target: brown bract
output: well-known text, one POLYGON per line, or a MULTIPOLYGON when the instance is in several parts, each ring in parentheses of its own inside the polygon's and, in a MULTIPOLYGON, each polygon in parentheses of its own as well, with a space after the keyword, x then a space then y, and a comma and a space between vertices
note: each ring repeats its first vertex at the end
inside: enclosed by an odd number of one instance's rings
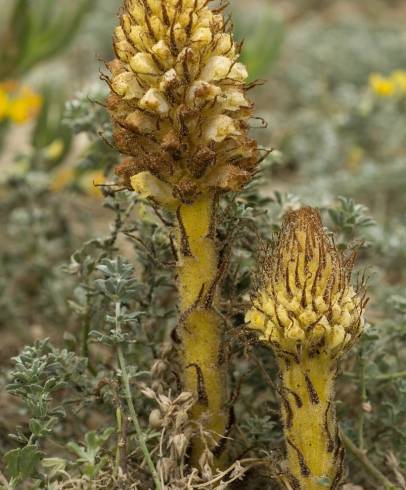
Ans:
POLYGON ((182 202, 193 202, 199 194, 209 191, 237 191, 251 179, 259 159, 258 144, 248 136, 249 122, 254 108, 246 96, 247 87, 245 83, 248 75, 245 66, 238 61, 239 46, 235 43, 220 9, 209 9, 207 0, 127 0, 114 38, 115 60, 107 65, 112 75, 107 80, 111 89, 108 106, 113 122, 113 137, 118 150, 126 157, 116 171, 127 185, 160 201, 168 201, 168 195, 163 199, 155 193, 162 187, 153 180, 157 179, 174 198, 182 202), (142 187, 135 176, 142 174, 142 187), (145 173, 151 174, 147 179, 145 173))

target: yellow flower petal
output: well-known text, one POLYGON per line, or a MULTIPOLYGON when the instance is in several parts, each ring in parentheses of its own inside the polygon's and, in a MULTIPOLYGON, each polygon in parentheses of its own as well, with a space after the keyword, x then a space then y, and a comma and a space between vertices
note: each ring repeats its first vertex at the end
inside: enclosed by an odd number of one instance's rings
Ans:
POLYGON ((384 97, 389 97, 394 95, 396 90, 395 84, 391 79, 386 78, 379 74, 372 74, 369 79, 369 85, 373 92, 379 96, 384 97))

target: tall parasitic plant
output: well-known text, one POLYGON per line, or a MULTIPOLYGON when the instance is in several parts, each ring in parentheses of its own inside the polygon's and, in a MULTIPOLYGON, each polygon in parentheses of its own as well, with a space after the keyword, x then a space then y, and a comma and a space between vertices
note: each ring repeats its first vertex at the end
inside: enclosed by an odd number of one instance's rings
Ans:
POLYGON ((227 406, 227 383, 226 364, 222 358, 222 320, 217 311, 218 298, 217 289, 223 270, 218 251, 216 217, 218 200, 222 193, 239 190, 250 180, 259 160, 259 153, 256 142, 247 135, 254 105, 246 98, 248 72, 239 61, 239 49, 222 14, 224 7, 209 9, 210 0, 126 0, 114 38, 115 60, 107 65, 112 75, 106 79, 111 89, 108 106, 113 121, 115 146, 126 156, 117 171, 127 186, 173 214, 176 225, 177 263, 180 315, 176 332, 180 345, 184 389, 194 394, 196 400, 191 416, 211 437, 196 436, 192 446, 191 463, 197 465, 207 444, 215 455, 215 467, 224 464, 224 442, 230 422, 227 406))

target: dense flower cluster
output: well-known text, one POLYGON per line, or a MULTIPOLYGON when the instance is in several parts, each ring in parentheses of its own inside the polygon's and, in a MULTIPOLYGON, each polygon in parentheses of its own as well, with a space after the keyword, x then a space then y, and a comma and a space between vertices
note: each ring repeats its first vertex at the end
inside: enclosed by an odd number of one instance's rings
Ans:
POLYGON ((107 102, 114 122, 114 139, 119 151, 127 156, 117 170, 128 186, 164 204, 176 202, 193 202, 198 195, 208 190, 238 190, 250 179, 258 161, 258 150, 255 141, 248 137, 248 121, 252 114, 253 106, 246 96, 247 69, 238 60, 239 46, 235 43, 220 9, 208 9, 209 0, 127 0, 121 19, 121 25, 116 29, 114 43, 116 59, 108 64, 111 75, 108 81, 112 92, 107 102))
POLYGON ((277 352, 287 352, 296 355, 300 346, 309 352, 323 351, 334 357, 347 350, 362 333, 365 299, 350 285, 350 277, 353 265, 353 256, 345 258, 336 248, 324 229, 318 212, 310 207, 288 213, 285 218, 274 253, 266 261, 264 271, 263 288, 253 302, 253 308, 246 314, 246 319, 255 330, 259 331, 261 340, 269 342, 277 352))

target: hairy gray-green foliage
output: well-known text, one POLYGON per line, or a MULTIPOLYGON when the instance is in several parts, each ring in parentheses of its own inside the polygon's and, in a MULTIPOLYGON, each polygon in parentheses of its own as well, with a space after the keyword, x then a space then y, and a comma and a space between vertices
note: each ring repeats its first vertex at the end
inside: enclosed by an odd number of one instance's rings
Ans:
POLYGON ((60 202, 49 190, 49 180, 47 174, 39 169, 31 169, 23 175, 13 177, 7 182, 12 191, 0 204, 0 215, 3 245, 0 252, 1 281, 3 293, 0 300, 0 330, 13 325, 19 330, 22 340, 26 334, 27 325, 36 323, 40 325, 56 315, 63 316, 67 313, 66 297, 70 286, 68 282, 63 281, 60 266, 68 256, 73 243, 70 226, 60 202))

